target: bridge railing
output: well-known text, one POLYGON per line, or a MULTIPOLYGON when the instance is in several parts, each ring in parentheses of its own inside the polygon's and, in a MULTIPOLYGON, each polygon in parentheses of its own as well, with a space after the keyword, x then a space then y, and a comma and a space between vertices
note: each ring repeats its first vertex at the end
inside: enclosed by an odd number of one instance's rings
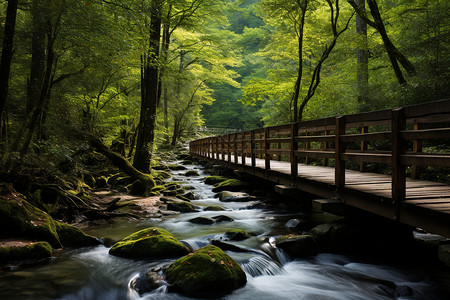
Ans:
POLYGON ((314 120, 276 126, 219 136, 205 138, 190 142, 190 152, 204 157, 236 164, 245 164, 256 167, 256 158, 265 159, 265 169, 270 170, 271 160, 280 160, 289 161, 291 166, 290 176, 298 177, 299 163, 312 163, 335 167, 335 187, 339 189, 345 186, 345 173, 346 161, 359 164, 360 171, 365 171, 368 164, 384 164, 390 166, 389 171, 392 175, 392 196, 394 203, 398 204, 405 199, 407 167, 411 167, 411 178, 419 178, 421 168, 432 166, 439 167, 450 167, 450 152, 432 151, 422 152, 424 141, 439 140, 439 144, 444 144, 450 149, 450 99, 393 109, 314 120))

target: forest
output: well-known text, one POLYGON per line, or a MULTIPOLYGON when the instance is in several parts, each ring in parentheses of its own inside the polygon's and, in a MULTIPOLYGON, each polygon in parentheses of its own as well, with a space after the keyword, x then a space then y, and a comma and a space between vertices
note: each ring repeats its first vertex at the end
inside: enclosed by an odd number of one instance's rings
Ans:
POLYGON ((137 160, 147 160, 143 144, 152 144, 149 154, 160 145, 176 143, 194 135, 199 126, 240 129, 249 129, 301 120, 368 111, 447 98, 450 92, 448 84, 449 68, 448 46, 449 40, 448 1, 346 1, 280 1, 276 0, 222 1, 197 0, 187 1, 56 1, 2 1, 0 5, 2 50, 0 108, 2 118, 1 139, 2 158, 15 154, 44 153, 59 156, 69 155, 85 144, 87 134, 103 139, 107 145, 114 144, 118 152, 132 158, 136 147, 137 160))

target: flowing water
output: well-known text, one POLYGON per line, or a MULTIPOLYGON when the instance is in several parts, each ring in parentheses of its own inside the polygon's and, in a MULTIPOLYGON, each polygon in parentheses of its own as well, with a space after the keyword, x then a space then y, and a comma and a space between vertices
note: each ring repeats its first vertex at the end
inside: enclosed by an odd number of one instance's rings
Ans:
MULTIPOLYGON (((227 251, 242 267, 247 275, 247 285, 222 298, 231 300, 246 299, 290 299, 444 299, 437 285, 426 272, 413 267, 395 267, 367 262, 340 255, 322 254, 310 258, 293 260, 280 250, 273 247, 273 238, 286 231, 284 224, 288 219, 295 217, 284 212, 264 209, 254 203, 220 202, 215 198, 210 186, 203 184, 201 177, 187 178, 182 175, 185 171, 174 172, 174 180, 193 186, 199 199, 191 201, 198 206, 221 205, 226 211, 203 211, 141 221, 130 221, 88 228, 87 232, 96 236, 119 239, 138 230, 152 226, 157 226, 166 229, 184 243, 194 250, 209 244, 212 239, 221 239, 227 230, 237 228, 251 232, 256 235, 244 241, 232 243, 248 251, 227 251), (222 222, 211 225, 190 224, 189 219, 200 216, 212 218, 219 215, 225 215, 234 219, 234 222, 222 222)), ((121 258, 109 255, 109 248, 102 246, 58 252, 52 260, 39 264, 0 273, 0 299, 109 299, 190 299, 181 295, 168 292, 165 285, 152 292, 139 295, 134 287, 150 268, 167 266, 175 260, 140 261, 121 258)), ((204 175, 200 167, 191 165, 187 168, 198 168, 200 175, 204 175)))

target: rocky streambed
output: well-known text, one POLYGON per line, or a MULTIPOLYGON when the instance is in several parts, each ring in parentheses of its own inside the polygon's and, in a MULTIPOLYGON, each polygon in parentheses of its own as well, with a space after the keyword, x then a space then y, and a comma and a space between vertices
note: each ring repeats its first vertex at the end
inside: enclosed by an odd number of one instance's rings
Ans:
MULTIPOLYGON (((103 244, 53 251, 50 258, 26 265, 8 264, 0 274, 0 299, 187 299, 201 297, 232 299, 444 299, 448 296, 445 286, 450 280, 450 270, 432 259, 417 256, 427 251, 428 247, 415 247, 418 238, 425 239, 417 232, 413 240, 394 241, 387 228, 358 228, 353 220, 303 208, 275 193, 270 183, 235 179, 227 173, 211 176, 211 170, 191 161, 172 161, 165 166, 173 177, 165 179, 164 194, 145 198, 101 191, 97 192, 120 216, 108 220, 85 222, 84 233, 97 237, 103 244), (408 258, 398 259, 405 247, 411 251, 408 258)), ((428 239, 437 240, 441 238, 423 234, 428 239)))

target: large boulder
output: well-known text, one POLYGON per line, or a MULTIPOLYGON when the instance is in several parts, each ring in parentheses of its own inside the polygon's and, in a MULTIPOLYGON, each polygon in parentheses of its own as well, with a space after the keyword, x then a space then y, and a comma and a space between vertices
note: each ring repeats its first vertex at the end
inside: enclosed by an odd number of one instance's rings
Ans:
POLYGON ((223 191, 219 193, 219 200, 222 202, 246 202, 251 200, 251 196, 249 194, 240 192, 223 191))
POLYGON ((214 185, 214 186, 212 190, 213 192, 230 191, 241 191, 249 187, 249 184, 245 182, 241 181, 237 179, 229 179, 214 185))
POLYGON ((213 295, 218 295, 230 292, 245 285, 247 281, 245 272, 242 269, 233 259, 219 248, 215 246, 209 245, 179 259, 172 264, 166 272, 166 278, 168 283, 172 285, 175 291, 191 296, 199 296, 206 295, 210 297, 213 295))
POLYGON ((0 263, 11 261, 32 260, 37 259, 41 259, 51 257, 52 253, 52 248, 50 244, 46 242, 15 241, 6 241, 4 242, 0 242, 0 263))
POLYGON ((77 228, 54 220, 50 215, 34 206, 24 199, 25 197, 14 191, 6 195, 0 196, 0 238, 25 237, 34 241, 47 241, 52 247, 57 248, 64 246, 74 247, 83 246, 91 246, 99 243, 96 238, 87 235, 77 228))
POLYGON ((177 257, 185 255, 190 251, 169 232, 163 229, 154 227, 150 227, 139 231, 126 237, 112 246, 109 252, 112 255, 128 258, 143 259, 155 259, 177 257))
POLYGON ((188 177, 196 176, 200 176, 199 175, 198 171, 194 170, 190 170, 186 172, 185 173, 184 175, 188 177))
POLYGON ((290 256, 294 258, 298 258, 316 255, 318 251, 317 245, 314 239, 309 235, 285 235, 287 236, 282 236, 276 239, 276 246, 282 249, 287 252, 290 256))

